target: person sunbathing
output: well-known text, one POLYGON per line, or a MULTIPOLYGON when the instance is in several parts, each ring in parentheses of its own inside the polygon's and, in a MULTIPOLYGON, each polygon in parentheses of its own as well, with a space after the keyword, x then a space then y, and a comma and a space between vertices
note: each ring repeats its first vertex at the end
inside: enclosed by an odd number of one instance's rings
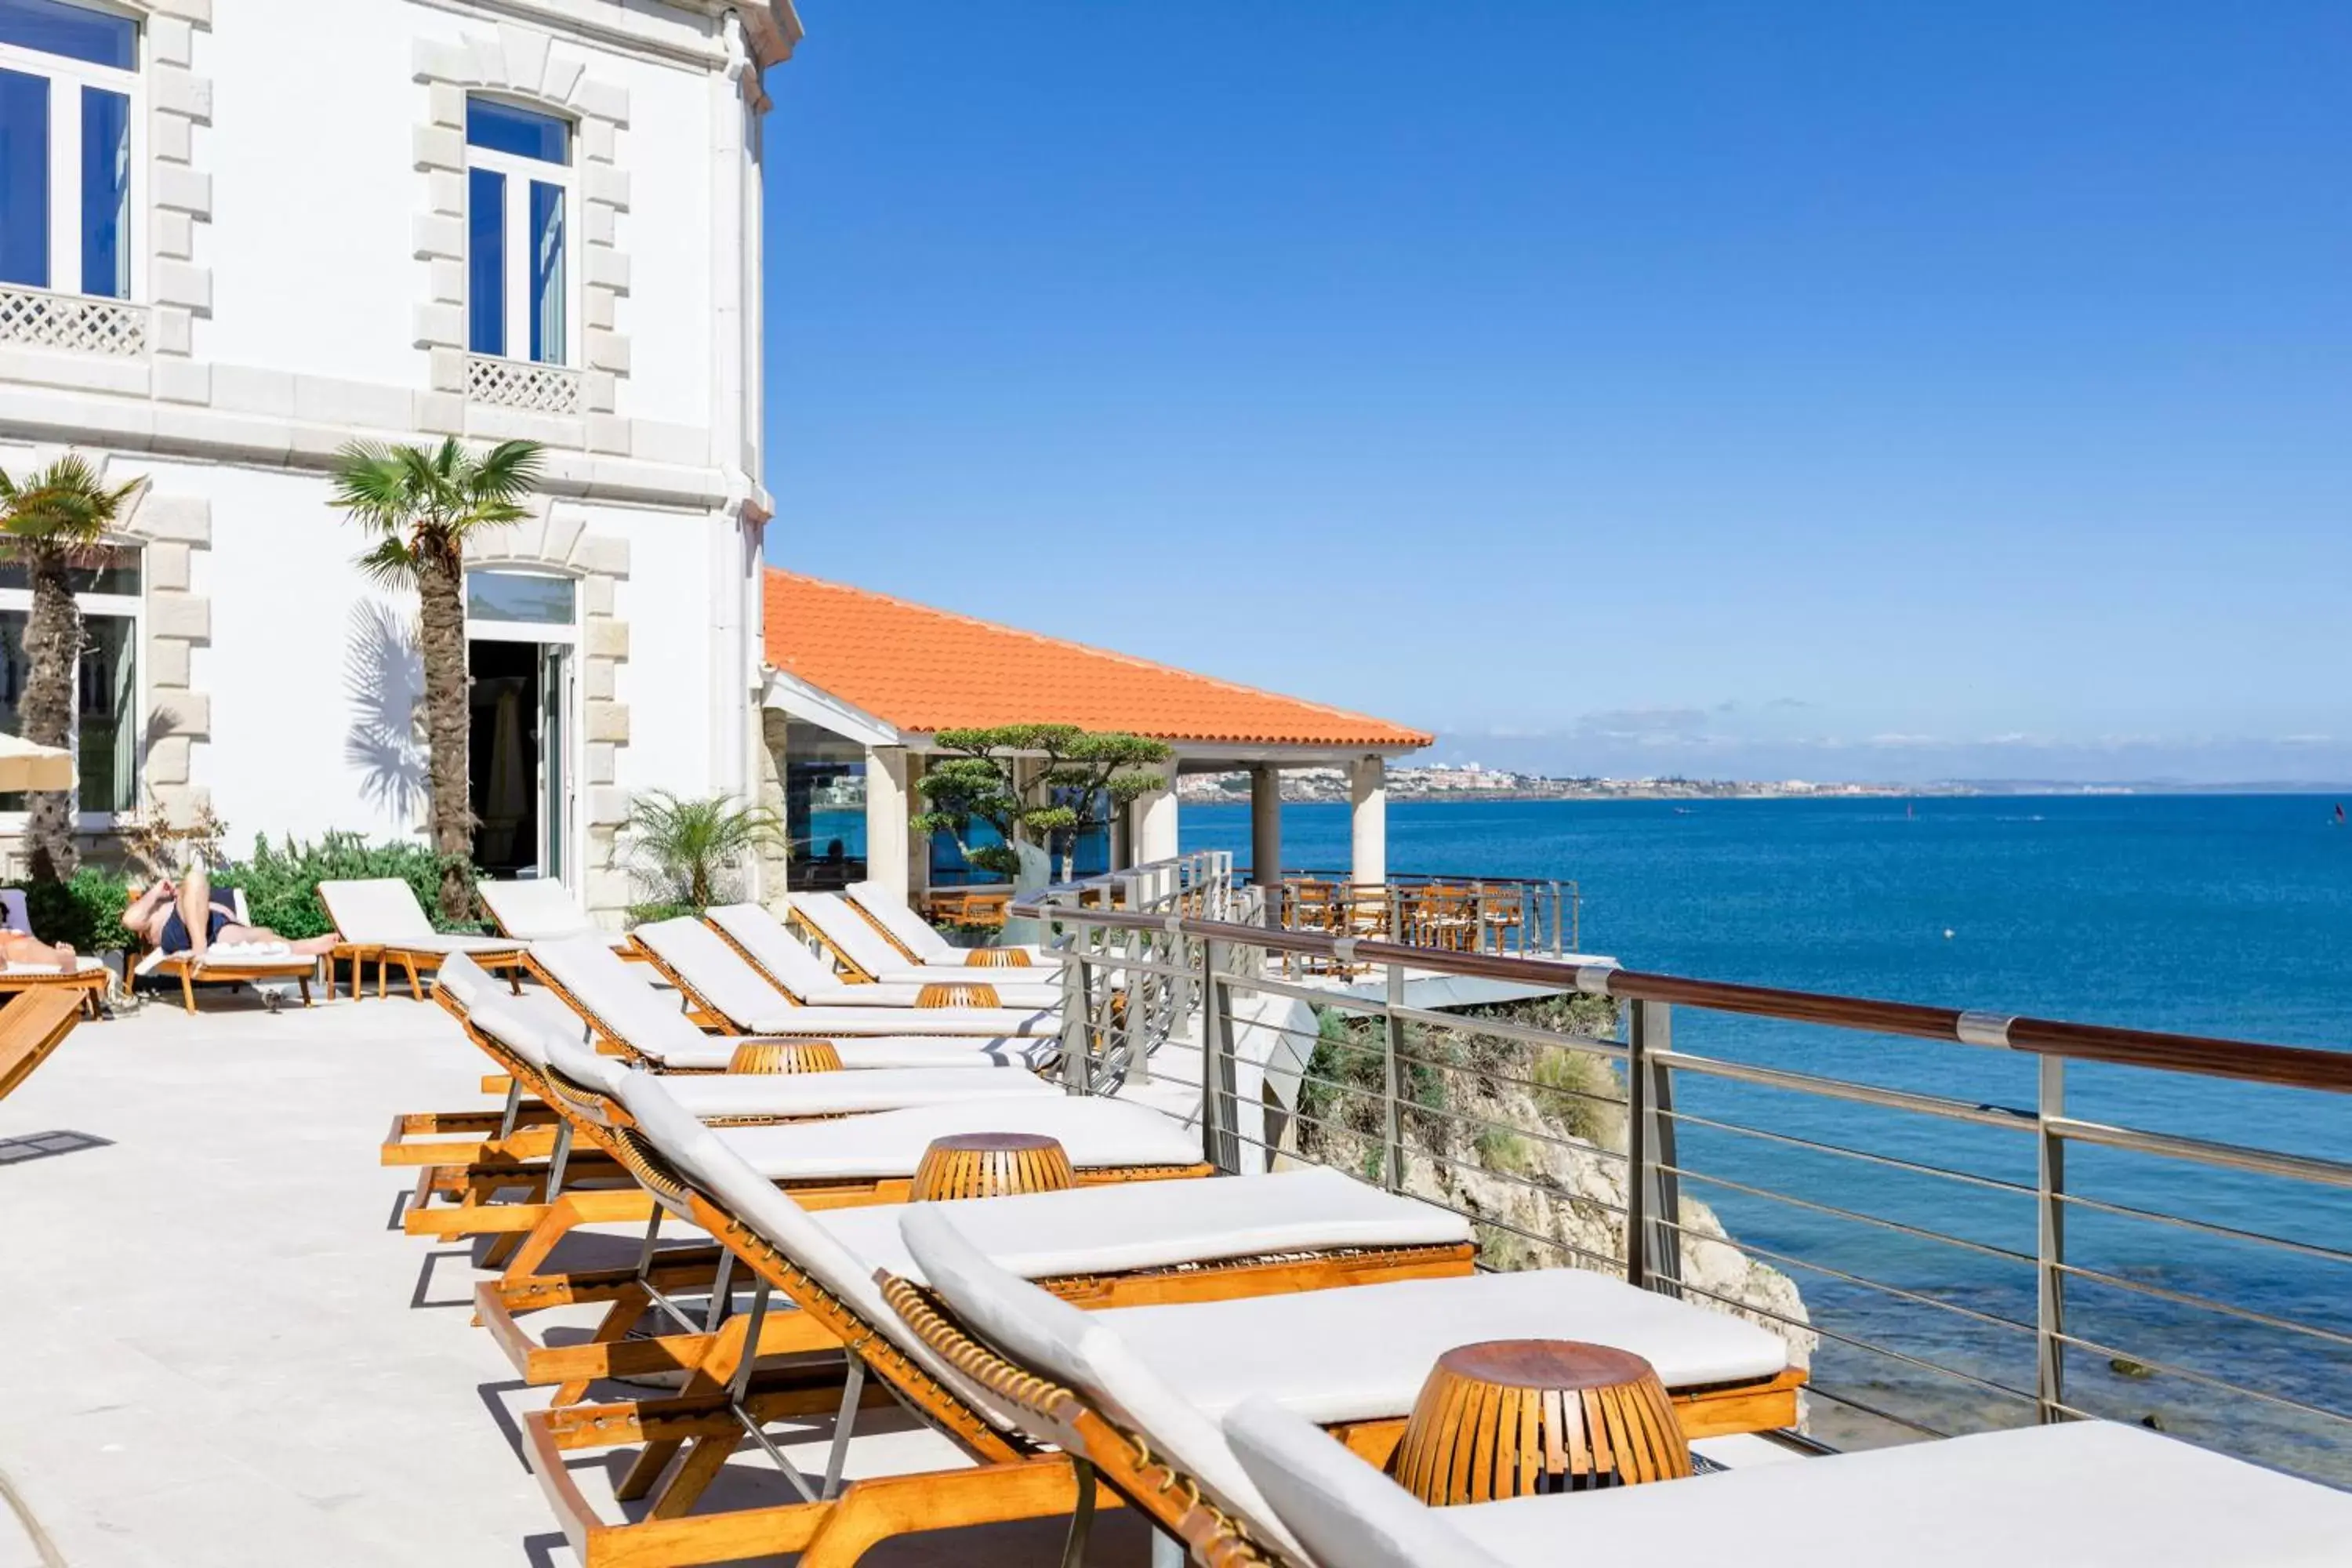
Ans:
POLYGON ((284 944, 292 953, 314 956, 330 952, 338 940, 332 935, 289 941, 272 929, 241 922, 226 895, 213 895, 206 871, 200 867, 192 869, 181 883, 161 879, 131 904, 121 922, 166 954, 188 953, 199 961, 214 944, 284 944))
POLYGON ((0 931, 0 963, 25 969, 53 969, 68 974, 79 969, 79 957, 72 947, 65 942, 47 943, 27 933, 0 931))

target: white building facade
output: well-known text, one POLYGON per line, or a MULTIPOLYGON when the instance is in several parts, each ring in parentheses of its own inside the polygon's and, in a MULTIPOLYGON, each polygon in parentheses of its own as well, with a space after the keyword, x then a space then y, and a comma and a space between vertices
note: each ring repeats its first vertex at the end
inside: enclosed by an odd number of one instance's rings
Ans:
MULTIPOLYGON (((412 605, 377 592, 352 565, 362 534, 330 505, 329 466, 345 443, 533 438, 547 447, 545 496, 531 517, 468 551, 477 858, 495 874, 559 876, 596 912, 614 916, 637 895, 614 858, 614 830, 637 791, 753 795, 761 781, 761 536, 772 507, 760 480, 763 70, 789 57, 800 29, 786 0, 0 0, 0 467, 17 476, 70 449, 103 464, 108 482, 149 481, 115 550, 83 576, 89 636, 79 683, 80 823, 97 843, 143 811, 185 821, 208 802, 241 856, 253 835, 417 837, 425 812, 412 605)), ((23 580, 0 570, 0 728, 11 729, 22 679, 23 580)), ((0 796, 0 840, 23 822, 0 796)))

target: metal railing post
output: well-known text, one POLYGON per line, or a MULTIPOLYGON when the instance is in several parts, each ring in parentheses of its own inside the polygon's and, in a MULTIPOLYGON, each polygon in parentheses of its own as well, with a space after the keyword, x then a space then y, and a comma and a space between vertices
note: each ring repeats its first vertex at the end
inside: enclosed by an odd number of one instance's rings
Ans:
POLYGON ((1211 939, 1201 943, 1203 997, 1202 1122, 1204 1161, 1221 1173, 1239 1174, 1240 1163, 1236 1116, 1231 993, 1216 982, 1225 950, 1223 944, 1211 939))
POLYGON ((1628 1142, 1626 1261, 1628 1281, 1641 1288, 1678 1296, 1682 1277, 1679 1189, 1672 1115, 1671 1071, 1656 1056, 1671 1048, 1671 1008, 1667 1004, 1635 1000, 1630 1004, 1627 1063, 1628 1142))
POLYGON ((1063 1078, 1066 1094, 1082 1095, 1091 1093, 1091 1034, 1093 1022, 1089 1012, 1093 969, 1087 958, 1087 929, 1077 926, 1068 957, 1063 968, 1063 1078))
POLYGON ((1402 965, 1392 961, 1385 964, 1383 1139, 1382 1176, 1390 1192, 1401 1192, 1404 1185, 1402 1118, 1402 1058, 1405 1053, 1404 1024, 1399 1013, 1405 1004, 1405 974, 1402 965))
POLYGON ((2064 1141, 2053 1124, 2064 1115, 2064 1059, 2053 1054, 2040 1058, 2037 1103, 2039 1159, 2038 1163, 2037 1419, 2045 1425, 2067 1418, 2064 1410, 2064 1141))

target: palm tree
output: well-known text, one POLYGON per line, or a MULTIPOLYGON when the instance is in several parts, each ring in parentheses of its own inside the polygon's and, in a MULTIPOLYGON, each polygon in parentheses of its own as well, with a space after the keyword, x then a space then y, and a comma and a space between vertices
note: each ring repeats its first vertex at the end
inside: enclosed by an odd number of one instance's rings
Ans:
POLYGON ((718 901, 732 869, 757 848, 781 847, 785 841, 785 828, 771 809, 743 805, 728 795, 687 799, 661 790, 635 796, 622 831, 629 841, 642 879, 660 890, 665 901, 689 906, 698 915, 718 901))
MULTIPOLYGON (((28 671, 17 714, 22 737, 37 744, 69 748, 83 628, 68 573, 92 557, 107 533, 115 530, 143 479, 109 489, 85 458, 69 454, 18 482, 0 471, 0 525, 7 554, 25 565, 33 600, 22 640, 28 671)), ((37 882, 62 882, 71 878, 79 861, 73 839, 74 799, 70 791, 47 791, 29 794, 26 838, 31 877, 37 882)))
POLYGON ((357 560, 360 568, 383 587, 415 590, 424 677, 431 838, 442 864, 439 901, 443 918, 456 923, 471 919, 474 894, 468 880, 475 819, 470 805, 468 680, 465 623, 464 547, 476 531, 526 517, 523 500, 535 490, 543 451, 534 441, 506 440, 477 458, 452 437, 434 450, 353 442, 341 450, 333 477, 334 506, 349 511, 377 538, 357 560))

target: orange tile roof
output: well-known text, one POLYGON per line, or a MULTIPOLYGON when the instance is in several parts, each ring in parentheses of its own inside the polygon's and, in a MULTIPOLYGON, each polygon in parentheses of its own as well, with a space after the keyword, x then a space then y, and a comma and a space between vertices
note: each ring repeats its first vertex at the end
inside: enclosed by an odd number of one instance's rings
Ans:
POLYGON ((1389 749, 1427 746, 1432 735, 1370 717, 1222 681, 1145 660, 771 568, 763 586, 768 663, 907 732, 1031 722, 1057 722, 1146 735, 1168 741, 1389 749))

